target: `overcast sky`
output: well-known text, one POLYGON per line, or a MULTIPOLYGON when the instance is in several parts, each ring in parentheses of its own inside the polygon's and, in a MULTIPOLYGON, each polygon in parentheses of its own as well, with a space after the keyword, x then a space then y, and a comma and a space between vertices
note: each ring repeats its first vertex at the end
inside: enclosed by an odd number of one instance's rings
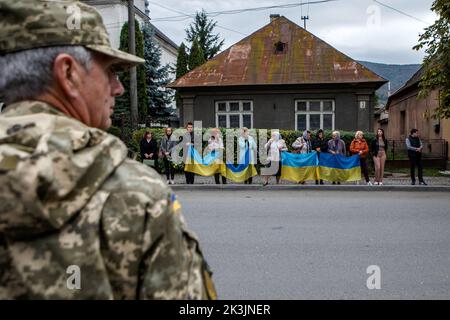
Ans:
MULTIPOLYGON (((372 0, 339 0, 331 2, 299 6, 291 8, 279 8, 228 15, 219 15, 212 18, 218 22, 216 30, 225 41, 224 50, 268 23, 270 14, 280 14, 303 27, 301 16, 309 15, 306 29, 344 53, 357 60, 397 64, 422 63, 423 53, 411 49, 417 42, 418 36, 429 23, 433 23, 437 16, 430 10, 433 0, 378 0, 382 3, 399 10, 414 17, 409 17, 376 3, 372 0)), ((177 16, 181 13, 192 14, 203 9, 208 12, 212 12, 307 2, 307 0, 200 0, 150 0, 150 16, 154 25, 178 44, 185 40, 185 29, 194 20, 188 16, 175 19, 179 21, 163 21, 158 19, 177 16)), ((309 0, 313 2, 318 0, 309 0)))

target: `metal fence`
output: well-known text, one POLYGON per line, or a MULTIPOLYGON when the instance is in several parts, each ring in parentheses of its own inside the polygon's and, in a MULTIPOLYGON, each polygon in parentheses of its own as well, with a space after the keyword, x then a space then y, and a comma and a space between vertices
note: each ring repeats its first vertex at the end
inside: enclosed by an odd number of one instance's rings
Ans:
MULTIPOLYGON (((431 139, 429 140, 422 140, 423 145, 423 149, 422 154, 423 159, 438 160, 447 160, 448 150, 448 142, 443 139, 431 139)), ((387 160, 408 160, 408 154, 405 140, 388 140, 388 148, 387 160)))

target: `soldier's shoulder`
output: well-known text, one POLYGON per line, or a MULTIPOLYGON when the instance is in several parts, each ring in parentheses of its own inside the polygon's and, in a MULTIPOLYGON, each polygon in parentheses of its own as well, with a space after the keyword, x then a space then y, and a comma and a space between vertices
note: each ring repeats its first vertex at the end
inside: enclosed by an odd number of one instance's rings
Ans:
POLYGON ((119 193, 142 193, 154 199, 169 198, 171 194, 171 190, 155 170, 134 160, 129 159, 125 159, 117 168, 114 172, 105 182, 103 189, 104 189, 110 192, 119 193))

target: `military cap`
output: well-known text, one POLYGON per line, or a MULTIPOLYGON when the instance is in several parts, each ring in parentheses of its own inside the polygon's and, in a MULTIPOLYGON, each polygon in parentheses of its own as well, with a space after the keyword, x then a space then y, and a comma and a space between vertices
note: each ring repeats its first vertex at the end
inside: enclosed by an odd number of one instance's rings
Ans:
POLYGON ((111 47, 108 34, 100 14, 92 7, 78 1, 68 0, 0 0, 0 55, 36 48, 55 46, 79 45, 117 59, 117 63, 125 67, 132 66, 145 62, 143 59, 111 47))

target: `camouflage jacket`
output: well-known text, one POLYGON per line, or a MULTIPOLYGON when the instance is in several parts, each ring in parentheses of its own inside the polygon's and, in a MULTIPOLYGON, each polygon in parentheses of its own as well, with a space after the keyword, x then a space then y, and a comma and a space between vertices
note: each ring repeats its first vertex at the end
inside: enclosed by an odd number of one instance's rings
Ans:
POLYGON ((34 101, 25 101, 10 106, 0 114, 0 299, 30 298, 37 299, 212 299, 216 297, 208 266, 203 258, 196 237, 186 229, 179 205, 171 191, 155 171, 137 162, 126 158, 127 148, 119 139, 101 130, 89 127, 74 119, 68 117, 45 103, 34 101))

